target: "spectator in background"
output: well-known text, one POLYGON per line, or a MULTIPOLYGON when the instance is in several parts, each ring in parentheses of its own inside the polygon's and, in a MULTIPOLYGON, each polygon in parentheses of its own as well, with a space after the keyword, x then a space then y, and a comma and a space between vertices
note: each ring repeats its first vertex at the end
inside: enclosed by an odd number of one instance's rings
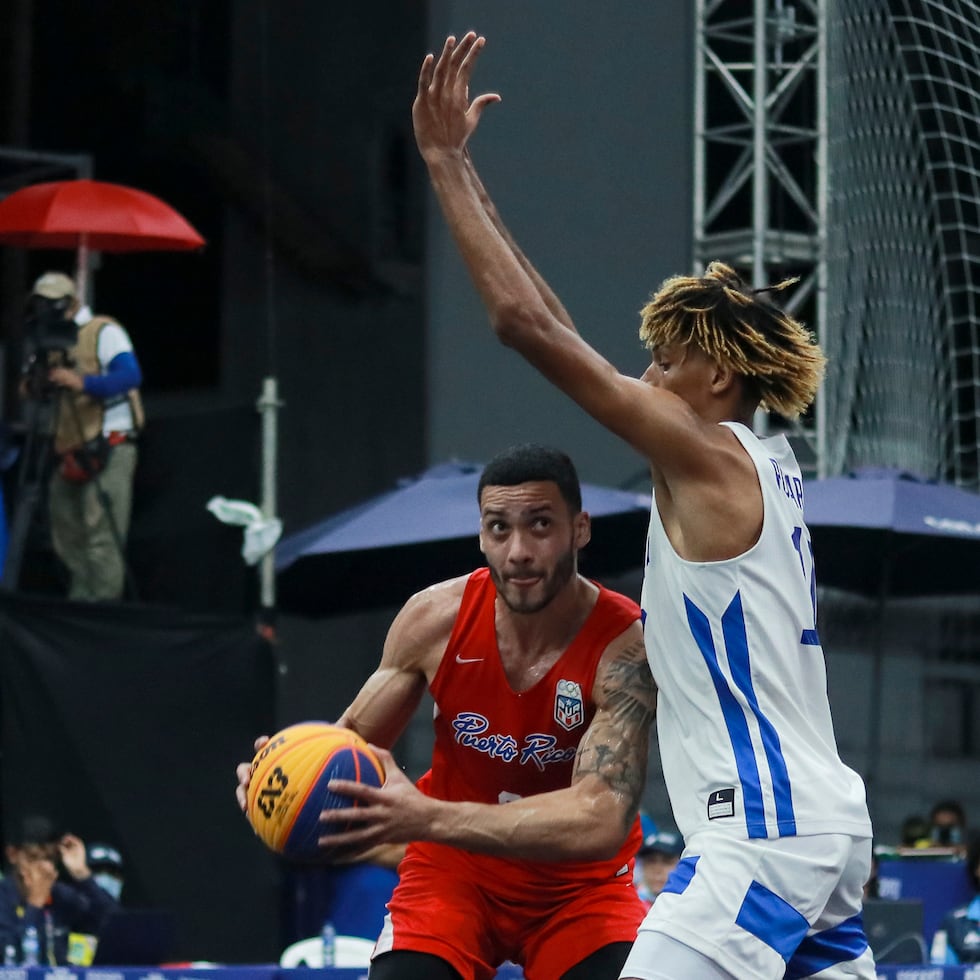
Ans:
POLYGON ((19 961, 23 960, 23 939, 28 929, 34 927, 38 939, 40 964, 47 966, 68 964, 69 933, 97 935, 107 914, 117 907, 115 899, 97 884, 87 862, 85 845, 79 837, 59 831, 49 818, 38 815, 25 817, 11 836, 5 850, 10 873, 0 881, 0 944, 5 949, 12 946, 19 961), (63 869, 70 882, 58 880, 59 868, 63 869))
POLYGON ((902 824, 900 845, 904 848, 917 848, 930 846, 930 824, 927 819, 919 815, 911 815, 906 817, 902 824))
POLYGON ((679 833, 672 831, 658 831, 655 826, 651 833, 647 833, 647 828, 644 824, 644 839, 637 856, 635 876, 640 897, 648 908, 652 906, 657 897, 663 890, 670 875, 678 865, 685 844, 679 833))
POLYGON ((948 799, 936 803, 930 812, 929 825, 929 841, 932 846, 955 848, 965 854, 967 834, 965 811, 960 803, 955 800, 948 799))
POLYGON ((934 936, 931 953, 931 962, 935 965, 980 963, 980 835, 974 835, 967 850, 966 859, 966 869, 975 893, 973 898, 969 903, 953 909, 947 914, 934 936))

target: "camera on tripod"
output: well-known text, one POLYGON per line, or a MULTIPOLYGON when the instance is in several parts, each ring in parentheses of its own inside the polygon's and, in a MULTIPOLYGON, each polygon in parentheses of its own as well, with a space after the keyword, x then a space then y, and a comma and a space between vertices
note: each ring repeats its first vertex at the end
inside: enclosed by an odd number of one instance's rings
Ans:
POLYGON ((48 398, 56 389, 48 380, 48 369, 59 366, 72 367, 73 363, 68 353, 77 341, 77 324, 65 315, 72 302, 72 297, 64 297, 54 300, 32 294, 27 301, 24 322, 25 359, 22 373, 28 396, 38 398, 48 398))

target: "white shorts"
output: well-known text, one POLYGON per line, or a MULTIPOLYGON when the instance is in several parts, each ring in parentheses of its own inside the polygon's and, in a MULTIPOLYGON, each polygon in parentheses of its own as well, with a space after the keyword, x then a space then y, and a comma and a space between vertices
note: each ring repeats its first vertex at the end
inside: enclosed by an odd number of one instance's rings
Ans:
POLYGON ((656 957, 661 935, 669 936, 717 964, 721 973, 742 980, 796 980, 803 977, 876 979, 876 971, 861 920, 863 888, 870 874, 871 840, 847 835, 821 835, 764 840, 740 840, 713 833, 701 833, 690 839, 680 862, 644 920, 621 977, 642 980, 663 977, 656 957))

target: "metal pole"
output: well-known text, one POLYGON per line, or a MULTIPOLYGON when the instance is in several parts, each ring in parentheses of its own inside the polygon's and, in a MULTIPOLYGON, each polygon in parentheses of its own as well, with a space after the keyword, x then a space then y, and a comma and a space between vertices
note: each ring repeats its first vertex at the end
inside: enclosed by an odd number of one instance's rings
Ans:
POLYGON ((694 109, 694 145, 693 154, 694 188, 693 214, 694 224, 694 250, 693 275, 702 275, 705 256, 701 253, 705 233, 706 179, 706 87, 705 26, 706 17, 704 0, 698 0, 697 6, 695 38, 694 109))
MULTIPOLYGON (((767 0, 754 0, 753 139, 753 228, 752 243, 753 265, 753 287, 760 288, 768 285, 768 273, 766 263, 766 248, 769 217, 768 195, 769 191, 766 156, 767 108, 767 0)), ((756 411, 753 422, 755 431, 762 437, 767 436, 769 429, 768 414, 760 409, 756 411)))
MULTIPOLYGON (((262 479, 260 508, 264 518, 271 519, 277 517, 277 441, 278 435, 277 414, 281 404, 278 397, 277 378, 269 376, 263 379, 262 393, 256 407, 262 415, 262 479)), ((260 560, 260 596, 263 609, 272 610, 276 606, 274 549, 260 560)))
MULTIPOLYGON (((829 184, 828 163, 828 125, 827 4, 821 0, 817 7, 818 47, 817 91, 817 205, 818 221, 817 234, 818 244, 816 304, 817 338, 828 358, 833 355, 828 348, 827 326, 828 256, 828 188, 829 184)), ((815 408, 816 450, 817 477, 822 479, 828 475, 826 414, 827 410, 826 387, 825 381, 818 389, 815 408)))

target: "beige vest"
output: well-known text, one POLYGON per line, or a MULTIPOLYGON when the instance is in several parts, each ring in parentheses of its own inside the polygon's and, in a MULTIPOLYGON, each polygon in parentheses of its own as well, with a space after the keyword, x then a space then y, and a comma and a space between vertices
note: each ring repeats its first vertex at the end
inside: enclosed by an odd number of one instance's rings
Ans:
MULTIPOLYGON (((59 454, 78 447, 98 436, 102 431, 104 415, 104 405, 101 399, 91 397, 83 392, 62 391, 59 396, 57 425, 54 438, 54 450, 59 454)), ((97 354, 98 337, 104 325, 117 322, 106 316, 94 316, 79 329, 76 344, 67 353, 70 361, 82 375, 102 373, 97 354)), ((131 389, 126 394, 132 412, 135 431, 142 429, 145 417, 138 389, 131 389)))

